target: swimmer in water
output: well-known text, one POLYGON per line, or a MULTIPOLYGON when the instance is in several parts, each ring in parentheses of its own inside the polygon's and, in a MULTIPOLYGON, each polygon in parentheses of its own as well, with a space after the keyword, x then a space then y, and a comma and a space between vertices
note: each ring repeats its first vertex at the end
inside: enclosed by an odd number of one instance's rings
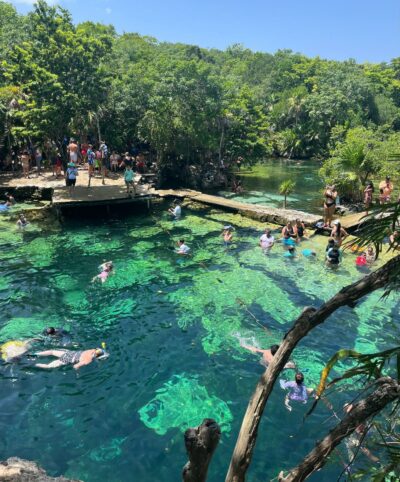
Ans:
POLYGON ((25 215, 21 213, 19 216, 19 218, 16 224, 17 224, 18 227, 23 228, 27 226, 29 224, 27 220, 26 219, 25 215))
POLYGON ((42 335, 41 335, 44 341, 53 341, 64 346, 65 346, 71 343, 71 338, 69 332, 61 328, 48 327, 43 330, 42 335))
POLYGON ((264 254, 268 254, 274 245, 275 240, 274 236, 271 235, 271 230, 267 228, 264 233, 260 238, 259 240, 259 244, 264 254))
POLYGON ((183 255, 188 255, 190 250, 190 249, 185 243, 184 239, 180 239, 178 243, 178 248, 175 252, 178 254, 183 255))
POLYGON ((106 352, 100 348, 93 349, 81 351, 61 350, 49 350, 41 352, 36 353, 37 356, 51 356, 59 358, 47 364, 39 364, 34 365, 39 368, 48 369, 56 368, 72 364, 74 369, 77 370, 81 367, 90 364, 94 359, 98 359, 107 356, 106 352))
POLYGON ((108 261, 110 262, 106 262, 99 266, 100 271, 101 270, 100 274, 96 275, 92 280, 92 282, 93 282, 99 279, 102 283, 104 283, 113 270, 113 265, 112 261, 108 261))
POLYGON ((228 225, 229 226, 225 226, 221 235, 223 238, 225 247, 229 247, 232 243, 233 236, 232 229, 233 229, 232 226, 228 225))
POLYGON ((168 211, 174 218, 176 220, 180 219, 182 212, 181 207, 179 203, 176 203, 176 205, 174 208, 170 208, 168 211))
MULTIPOLYGON (((271 348, 266 350, 257 348, 253 346, 242 344, 241 346, 246 349, 254 353, 261 353, 262 355, 261 363, 265 366, 268 366, 271 362, 274 356, 278 350, 280 346, 275 344, 270 347, 271 348)), ((296 367, 295 363, 292 361, 290 361, 285 364, 284 369, 295 369, 296 367)))
POLYGON ((297 257, 296 250, 294 246, 289 246, 288 250, 283 254, 284 257, 289 258, 293 258, 297 257))
POLYGON ((289 389, 289 393, 285 396, 285 407, 290 411, 293 409, 290 405, 290 401, 297 401, 303 403, 307 403, 308 398, 314 390, 312 389, 308 389, 304 384, 304 377, 302 373, 298 372, 295 376, 295 381, 290 381, 280 380, 280 385, 282 389, 289 389))

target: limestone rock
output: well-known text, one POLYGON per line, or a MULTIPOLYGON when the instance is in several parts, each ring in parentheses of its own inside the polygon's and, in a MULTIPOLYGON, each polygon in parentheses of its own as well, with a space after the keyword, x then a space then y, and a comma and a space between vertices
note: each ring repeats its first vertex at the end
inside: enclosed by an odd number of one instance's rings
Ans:
POLYGON ((29 461, 17 458, 18 457, 12 457, 0 463, 0 481, 3 482, 83 482, 76 480, 69 479, 62 477, 53 477, 47 476, 46 472, 34 462, 29 461))

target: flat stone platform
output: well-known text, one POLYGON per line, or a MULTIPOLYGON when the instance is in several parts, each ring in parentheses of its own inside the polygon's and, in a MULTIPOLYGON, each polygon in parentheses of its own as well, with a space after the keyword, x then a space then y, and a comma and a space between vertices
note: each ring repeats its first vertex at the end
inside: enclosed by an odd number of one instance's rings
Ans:
POLYGON ((294 210, 276 208, 253 204, 236 201, 217 196, 205 194, 197 191, 189 190, 157 190, 155 194, 161 197, 188 198, 194 201, 213 206, 238 212, 248 217, 259 220, 281 225, 285 225, 289 221, 294 221, 296 218, 302 220, 306 226, 310 227, 315 225, 319 221, 321 221, 321 216, 294 210))
POLYGON ((155 195, 155 190, 147 185, 136 185, 136 196, 127 194, 125 185, 106 185, 89 187, 81 186, 76 186, 71 197, 68 188, 64 186, 54 188, 52 200, 52 204, 58 208, 97 205, 106 205, 136 202, 147 199, 152 199, 155 195))

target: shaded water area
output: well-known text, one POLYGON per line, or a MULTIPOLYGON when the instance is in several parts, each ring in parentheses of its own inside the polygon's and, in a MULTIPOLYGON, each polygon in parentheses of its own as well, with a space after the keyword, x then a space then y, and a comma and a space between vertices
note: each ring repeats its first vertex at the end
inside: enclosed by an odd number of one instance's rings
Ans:
MULTIPOLYGON (((343 286, 363 275, 354 268, 354 255, 346 253, 343 264, 336 273, 326 269, 323 263, 326 238, 318 237, 303 242, 301 248, 315 248, 318 258, 313 260, 300 255, 296 260, 285 259, 281 245, 276 245, 268 257, 258 248, 258 239, 265 225, 236 215, 210 209, 194 210, 184 209, 184 217, 175 223, 169 219, 162 205, 152 215, 144 214, 105 220, 67 220, 62 227, 44 228, 34 224, 22 232, 6 214, 0 218, 0 256, 2 271, 0 282, 0 342, 32 337, 50 325, 70 330, 75 349, 95 348, 105 341, 110 357, 75 372, 70 366, 48 372, 34 367, 35 359, 26 359, 0 367, 0 459, 13 456, 36 460, 51 474, 62 474, 89 482, 108 481, 170 482, 180 480, 180 471, 186 460, 182 431, 200 423, 204 417, 215 417, 222 426, 223 436, 210 470, 209 482, 220 482, 224 477, 248 400, 263 369, 257 356, 241 348, 240 342, 266 347, 279 340, 305 305, 320 304, 343 286), (104 259, 114 260, 115 272, 103 285, 90 283, 104 259), (227 250, 222 246, 221 229, 226 222, 235 226, 234 245, 227 250), (182 259, 173 252, 173 245, 182 236, 188 242, 192 256, 182 259)), ((370 352, 393 345, 398 335, 393 320, 399 313, 399 300, 392 296, 383 304, 377 293, 368 297, 353 310, 344 308, 313 332, 294 353, 294 359, 304 373, 308 386, 316 386, 323 363, 340 347, 370 352)), ((322 404, 304 424, 302 418, 308 406, 295 405, 291 414, 283 406, 284 392, 276 385, 260 430, 259 438, 249 474, 248 481, 271 480, 280 470, 293 466, 335 422, 330 411, 322 404)), ((334 481, 342 469, 334 456, 332 462, 310 480, 334 481)), ((335 391, 329 398, 337 410, 354 395, 353 386, 347 392, 335 391)), ((32 351, 43 349, 48 343, 36 343, 32 351)), ((282 376, 293 378, 293 369, 282 376)))
POLYGON ((251 167, 244 167, 236 173, 242 182, 244 192, 240 194, 236 194, 229 191, 221 191, 220 194, 226 197, 240 201, 257 204, 261 204, 274 207, 283 207, 283 198, 279 193, 279 187, 282 182, 286 180, 293 180, 296 184, 293 192, 287 199, 287 205, 289 209, 295 209, 315 214, 321 214, 323 198, 322 195, 323 185, 318 173, 321 164, 315 160, 267 159, 251 167))

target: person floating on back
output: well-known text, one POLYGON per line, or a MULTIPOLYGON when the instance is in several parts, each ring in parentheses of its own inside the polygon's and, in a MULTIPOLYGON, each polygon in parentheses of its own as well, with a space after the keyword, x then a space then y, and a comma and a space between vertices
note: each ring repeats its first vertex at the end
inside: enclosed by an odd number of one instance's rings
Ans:
POLYGON ((107 356, 107 352, 100 348, 81 351, 61 350, 48 350, 36 353, 37 356, 52 356, 58 359, 46 364, 37 363, 35 366, 39 368, 48 369, 56 368, 72 364, 74 369, 76 370, 83 366, 88 365, 95 359, 99 359, 107 356))
POLYGON ((285 406, 289 411, 293 410, 290 404, 290 401, 295 401, 303 403, 307 403, 308 397, 313 391, 313 389, 308 389, 304 384, 304 377, 302 373, 298 372, 295 376, 295 381, 290 381, 280 380, 280 384, 281 388, 285 390, 289 389, 289 393, 285 396, 285 406))

